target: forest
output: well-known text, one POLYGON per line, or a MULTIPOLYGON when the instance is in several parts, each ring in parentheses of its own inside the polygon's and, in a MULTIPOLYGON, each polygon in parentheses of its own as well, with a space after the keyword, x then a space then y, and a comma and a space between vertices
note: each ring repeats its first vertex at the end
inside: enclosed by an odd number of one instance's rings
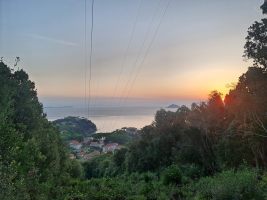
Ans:
MULTIPOLYGON (((174 112, 159 110, 155 116, 154 122, 141 130, 140 137, 113 154, 106 154, 84 163, 69 159, 66 148, 60 137, 60 132, 53 124, 47 120, 37 96, 35 85, 29 78, 28 74, 22 70, 14 71, 1 60, 0 65, 0 200, 44 200, 48 199, 63 200, 123 200, 212 199, 216 200, 267 199, 267 33, 267 19, 263 18, 249 27, 244 48, 244 58, 252 61, 252 66, 248 68, 246 72, 240 76, 237 84, 232 87, 224 98, 219 91, 212 91, 206 102, 192 104, 191 107, 181 106, 174 112)), ((266 3, 261 7, 266 14, 266 3)))

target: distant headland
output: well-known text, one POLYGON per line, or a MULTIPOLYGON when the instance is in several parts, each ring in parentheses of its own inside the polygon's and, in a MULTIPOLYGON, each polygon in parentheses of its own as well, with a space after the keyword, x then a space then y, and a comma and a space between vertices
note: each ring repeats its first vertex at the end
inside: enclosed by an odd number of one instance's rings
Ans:
POLYGON ((175 104, 172 104, 166 107, 167 108, 179 108, 179 106, 175 104))

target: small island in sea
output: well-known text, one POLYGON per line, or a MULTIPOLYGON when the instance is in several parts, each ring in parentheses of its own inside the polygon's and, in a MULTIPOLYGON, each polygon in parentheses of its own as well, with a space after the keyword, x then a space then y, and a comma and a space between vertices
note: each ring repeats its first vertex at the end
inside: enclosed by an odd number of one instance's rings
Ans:
POLYGON ((167 108, 177 108, 178 110, 179 106, 175 104, 172 104, 166 107, 167 108))

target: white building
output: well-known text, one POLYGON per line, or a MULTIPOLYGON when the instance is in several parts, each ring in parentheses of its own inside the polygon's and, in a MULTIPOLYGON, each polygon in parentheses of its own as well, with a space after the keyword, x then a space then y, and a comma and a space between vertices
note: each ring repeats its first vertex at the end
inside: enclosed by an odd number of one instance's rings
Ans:
POLYGON ((102 148, 104 144, 101 142, 91 142, 90 145, 90 147, 101 148, 102 148))
POLYGON ((71 142, 70 140, 69 146, 73 149, 77 151, 81 150, 82 144, 76 140, 72 140, 71 142))
POLYGON ((117 143, 108 143, 110 144, 106 144, 103 148, 103 153, 113 152, 117 149, 119 149, 119 144, 117 143))

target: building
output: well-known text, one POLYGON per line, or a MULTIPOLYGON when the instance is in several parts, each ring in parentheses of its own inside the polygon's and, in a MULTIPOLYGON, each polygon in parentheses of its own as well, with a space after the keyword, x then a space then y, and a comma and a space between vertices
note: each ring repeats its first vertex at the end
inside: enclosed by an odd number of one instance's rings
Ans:
POLYGON ((71 140, 69 143, 70 148, 76 151, 80 151, 82 146, 82 145, 79 141, 75 140, 71 140))
POLYGON ((90 144, 91 140, 92 142, 94 138, 92 137, 85 137, 83 140, 83 144, 88 145, 86 144, 90 144))
POLYGON ((78 152, 76 156, 77 156, 78 159, 83 159, 86 154, 84 151, 79 151, 81 152, 78 152))
POLYGON ((104 145, 104 143, 100 142, 96 141, 98 142, 92 142, 90 143, 90 147, 97 148, 102 148, 104 145))
POLYGON ((84 155, 83 159, 85 160, 89 160, 100 155, 100 152, 98 151, 93 151, 92 153, 86 154, 84 155))
POLYGON ((110 144, 106 144, 103 148, 102 151, 103 149, 103 153, 113 152, 117 149, 119 149, 119 144, 117 143, 108 143, 110 144))

